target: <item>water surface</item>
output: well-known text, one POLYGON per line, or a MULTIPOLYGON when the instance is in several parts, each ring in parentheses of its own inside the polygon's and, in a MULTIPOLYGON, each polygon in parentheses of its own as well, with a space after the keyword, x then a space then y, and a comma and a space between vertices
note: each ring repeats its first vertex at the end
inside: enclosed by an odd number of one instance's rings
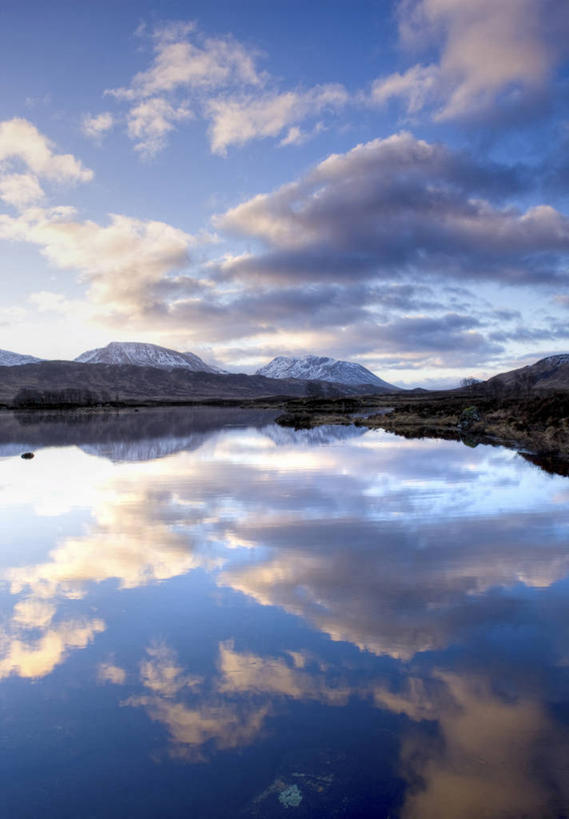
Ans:
POLYGON ((566 477, 548 474, 510 450, 445 441, 409 440, 356 427, 326 427, 296 432, 273 425, 274 412, 204 409, 0 416, 1 625, 0 636, 0 816, 13 818, 193 817, 421 817, 560 817, 569 815, 569 483, 566 477), (31 462, 18 457, 27 448, 37 453, 31 462))

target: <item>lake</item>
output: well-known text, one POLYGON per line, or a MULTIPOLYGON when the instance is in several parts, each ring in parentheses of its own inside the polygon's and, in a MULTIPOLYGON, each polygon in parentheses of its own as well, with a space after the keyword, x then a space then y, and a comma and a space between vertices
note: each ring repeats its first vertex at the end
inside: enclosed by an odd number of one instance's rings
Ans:
POLYGON ((295 431, 274 425, 275 412, 210 408, 0 416, 1 623, 0 638, 0 816, 15 819, 286 817, 412 818, 561 817, 569 814, 569 479, 546 472, 511 450, 434 440, 410 440, 354 426, 295 431), (26 449, 36 452, 33 461, 19 458, 26 449))

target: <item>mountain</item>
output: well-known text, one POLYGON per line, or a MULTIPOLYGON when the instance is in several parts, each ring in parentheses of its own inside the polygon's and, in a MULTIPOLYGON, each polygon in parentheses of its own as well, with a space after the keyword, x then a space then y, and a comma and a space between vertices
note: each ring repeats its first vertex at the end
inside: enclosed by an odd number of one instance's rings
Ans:
POLYGON ((105 347, 84 352, 75 359, 76 362, 94 364, 128 365, 161 368, 182 368, 195 372, 221 373, 221 370, 206 363, 194 353, 183 353, 156 345, 146 343, 128 342, 111 342, 105 347))
POLYGON ((323 398, 355 395, 362 391, 354 387, 326 382, 313 382, 294 379, 272 379, 257 375, 211 373, 203 371, 195 372, 188 367, 167 367, 101 363, 94 367, 92 363, 61 361, 45 361, 34 364, 0 368, 0 406, 20 408, 40 408, 102 405, 149 405, 230 401, 313 396, 315 391, 323 398))
POLYGON ((324 381, 356 387, 369 386, 375 392, 399 392, 400 388, 390 384, 379 378, 369 370, 359 364, 315 355, 307 355, 299 358, 291 358, 283 356, 276 357, 268 364, 257 370, 255 374, 278 379, 287 379, 294 378, 304 380, 315 380, 324 381))
POLYGON ((41 361, 41 359, 33 356, 25 355, 20 354, 5 350, 0 350, 0 366, 12 367, 32 363, 36 363, 41 361))
POLYGON ((557 354, 541 359, 534 364, 496 375, 481 385, 492 390, 502 389, 520 392, 541 391, 564 391, 569 390, 569 354, 557 354))

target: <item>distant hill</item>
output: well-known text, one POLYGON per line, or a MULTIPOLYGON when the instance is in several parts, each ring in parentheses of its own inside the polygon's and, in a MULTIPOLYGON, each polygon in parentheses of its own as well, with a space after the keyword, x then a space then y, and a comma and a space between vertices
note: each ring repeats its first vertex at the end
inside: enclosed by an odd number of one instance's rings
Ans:
POLYGON ((33 356, 20 354, 5 350, 0 350, 0 367, 10 367, 39 362, 43 359, 41 359, 33 356))
POLYGON ((272 379, 257 375, 211 373, 204 371, 195 372, 187 368, 166 368, 119 364, 46 361, 17 367, 0 367, 0 404, 5 406, 44 408, 63 406, 86 406, 109 403, 118 404, 149 404, 256 399, 260 398, 320 396, 331 397, 357 394, 358 390, 325 382, 312 382, 290 379, 272 379))
POLYGON ((80 363, 140 366, 162 368, 183 368, 195 372, 201 372, 218 373, 223 372, 218 368, 207 364, 200 358, 191 352, 183 353, 167 348, 152 344, 133 342, 111 342, 105 347, 87 351, 78 356, 75 361, 80 363))
POLYGON ((318 380, 355 387, 368 387, 375 392, 400 392, 399 388, 383 380, 366 368, 359 364, 316 355, 308 355, 301 357, 291 357, 279 356, 275 358, 268 364, 257 370, 255 374, 280 379, 293 378, 305 380, 318 380))
POLYGON ((543 358, 534 364, 496 375, 482 384, 483 387, 492 391, 500 390, 524 393, 538 391, 564 391, 569 390, 569 354, 560 354, 543 358))

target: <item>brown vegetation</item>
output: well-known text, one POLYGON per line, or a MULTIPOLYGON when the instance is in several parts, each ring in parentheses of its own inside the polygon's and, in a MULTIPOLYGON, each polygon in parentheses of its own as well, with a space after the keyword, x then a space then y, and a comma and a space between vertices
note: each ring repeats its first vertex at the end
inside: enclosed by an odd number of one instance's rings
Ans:
POLYGON ((355 401, 348 412, 338 411, 341 401, 313 402, 308 400, 287 402, 287 413, 276 419, 283 426, 311 427, 323 424, 351 424, 382 429, 407 437, 429 437, 462 440, 469 444, 494 443, 538 453, 549 453, 569 457, 569 396, 566 392, 532 395, 526 398, 515 395, 496 397, 486 395, 477 397, 463 393, 427 394, 416 396, 412 400, 396 399, 392 396, 388 399, 392 411, 385 413, 387 402, 383 400, 381 412, 377 399, 372 400, 379 412, 370 411, 370 399, 355 401))

